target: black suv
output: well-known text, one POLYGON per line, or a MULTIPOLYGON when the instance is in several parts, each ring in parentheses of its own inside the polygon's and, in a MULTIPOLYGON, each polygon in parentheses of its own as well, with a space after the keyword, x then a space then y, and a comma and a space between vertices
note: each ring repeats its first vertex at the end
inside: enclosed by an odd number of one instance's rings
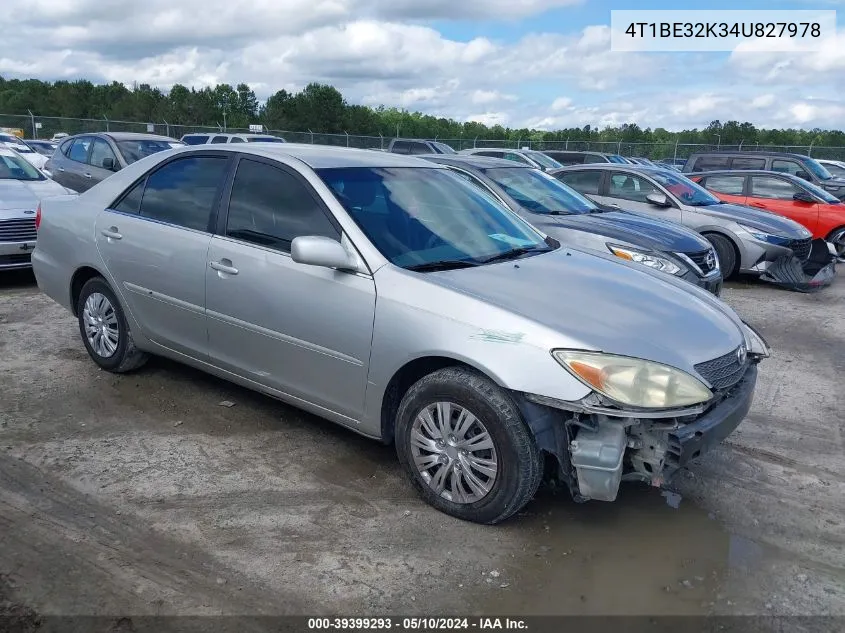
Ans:
POLYGON ((734 151, 718 151, 714 152, 694 152, 685 163, 682 173, 687 173, 724 170, 764 170, 791 174, 818 185, 841 200, 845 200, 845 178, 833 176, 824 166, 811 157, 799 154, 761 151, 744 152, 734 151))

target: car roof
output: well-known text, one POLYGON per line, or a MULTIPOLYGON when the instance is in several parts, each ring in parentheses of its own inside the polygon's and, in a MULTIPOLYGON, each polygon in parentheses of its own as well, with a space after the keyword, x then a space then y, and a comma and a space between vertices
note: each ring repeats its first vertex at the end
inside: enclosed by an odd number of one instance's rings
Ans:
POLYGON ((744 176, 748 175, 771 176, 780 176, 799 183, 806 183, 807 181, 789 173, 767 170, 746 170, 715 170, 696 172, 690 172, 683 175, 687 177, 700 176, 721 175, 744 176))
POLYGON ((421 160, 415 156, 361 149, 320 145, 289 143, 254 143, 252 144, 220 144, 212 146, 204 145, 187 146, 178 150, 181 153, 203 153, 211 151, 236 152, 259 155, 271 158, 292 157, 301 161, 313 169, 361 167, 378 167, 385 168, 396 167, 441 168, 429 161, 421 160))
POLYGON ((553 170, 550 173, 554 174, 569 171, 603 170, 612 171, 631 171, 651 173, 670 173, 676 175, 680 173, 668 167, 664 167, 660 165, 646 165, 634 163, 589 163, 567 166, 553 170))
POLYGON ((476 148, 472 148, 461 150, 458 154, 471 154, 483 151, 500 151, 513 153, 517 153, 538 152, 538 150, 531 150, 507 148, 493 147, 480 147, 476 148))
POLYGON ((133 140, 156 140, 170 142, 178 142, 177 139, 161 135, 149 133, 119 132, 87 132, 77 134, 61 139, 62 142, 84 136, 108 137, 116 141, 133 140))
POLYGON ((747 151, 733 150, 718 150, 716 151, 705 151, 693 152, 690 157, 703 155, 712 156, 723 155, 728 156, 755 157, 759 157, 763 156, 792 158, 801 159, 813 158, 803 154, 762 150, 747 151))
POLYGON ((213 136, 236 137, 270 137, 281 138, 276 135, 269 133, 245 133, 237 132, 233 133, 229 132, 197 132, 184 134, 182 138, 186 136, 213 136))
POLYGON ((442 154, 428 154, 424 155, 415 155, 416 157, 439 163, 457 166, 467 166, 484 171, 483 170, 496 168, 509 167, 520 169, 531 169, 531 167, 517 162, 505 159, 467 154, 446 155, 442 154))

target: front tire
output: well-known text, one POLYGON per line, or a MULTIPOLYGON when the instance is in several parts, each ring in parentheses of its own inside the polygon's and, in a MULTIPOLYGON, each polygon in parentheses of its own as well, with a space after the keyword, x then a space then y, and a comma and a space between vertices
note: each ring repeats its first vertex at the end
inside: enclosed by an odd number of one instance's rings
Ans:
POLYGON ((403 397, 397 413, 395 441, 398 458, 418 493, 426 502, 445 513, 464 520, 493 525, 506 519, 524 507, 537 491, 542 477, 542 459, 533 436, 512 399, 497 385, 476 371, 461 367, 449 367, 426 376, 413 385, 403 397))
POLYGON ((114 293, 106 281, 100 277, 94 277, 85 283, 80 293, 77 304, 77 310, 79 329, 84 344, 91 358, 100 368, 115 373, 125 373, 141 367, 147 360, 148 356, 136 348, 130 332, 122 309, 114 293))
POLYGON ((836 251, 837 257, 840 261, 845 260, 845 227, 839 227, 831 232, 826 239, 826 241, 833 244, 836 251))
POLYGON ((737 259, 735 250, 733 245, 728 238, 715 234, 707 234, 703 236, 713 245, 718 257, 724 280, 727 280, 735 274, 737 265, 737 259))

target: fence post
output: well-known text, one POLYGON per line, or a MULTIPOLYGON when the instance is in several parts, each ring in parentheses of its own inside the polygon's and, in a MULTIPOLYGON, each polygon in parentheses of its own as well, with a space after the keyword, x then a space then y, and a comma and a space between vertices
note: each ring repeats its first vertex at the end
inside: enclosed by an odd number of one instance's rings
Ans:
POLYGON ((36 130, 35 119, 33 114, 30 109, 29 111, 28 109, 29 116, 30 115, 32 131, 32 135, 33 139, 38 139, 36 130))
POLYGON ((477 135, 474 139, 473 144, 473 148, 474 150, 477 146, 477 135))
POLYGON ((744 140, 745 139, 741 139, 739 146, 739 151, 741 151, 744 140))
POLYGON ((169 124, 166 120, 163 120, 166 127, 166 136, 170 137, 169 124))
POLYGON ((108 132, 110 131, 109 126, 109 120, 108 120, 106 115, 104 113, 103 118, 106 123, 106 131, 108 132))
POLYGON ((673 161, 677 161, 678 145, 679 140, 676 137, 676 144, 675 142, 674 152, 673 161))
POLYGON ((621 140, 619 141, 617 141, 617 154, 621 155, 621 140))
POLYGON ((380 149, 384 149, 384 142, 383 144, 384 138, 381 132, 379 132, 380 142, 380 149))
POLYGON ((347 149, 349 146, 349 136, 348 132, 344 130, 344 134, 346 135, 346 143, 347 149))
POLYGON ((314 144, 314 133, 309 129, 308 131, 310 135, 311 139, 311 144, 314 144))
POLYGON ((814 142, 815 139, 814 138, 811 142, 811 143, 808 150, 808 156, 811 156, 814 142))
POLYGON ((567 137, 565 144, 565 150, 568 150, 569 137, 567 137))

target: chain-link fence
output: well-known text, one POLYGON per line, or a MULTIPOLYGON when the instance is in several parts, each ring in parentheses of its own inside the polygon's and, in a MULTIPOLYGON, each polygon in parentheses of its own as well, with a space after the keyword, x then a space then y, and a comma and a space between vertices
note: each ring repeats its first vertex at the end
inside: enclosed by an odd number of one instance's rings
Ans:
MULTIPOLYGON (((490 147, 514 149, 525 148, 540 150, 594 151, 654 159, 685 159, 697 151, 731 150, 792 152, 828 159, 845 160, 845 147, 832 147, 808 145, 765 145, 742 143, 734 145, 712 144, 688 144, 676 142, 639 142, 561 140, 557 141, 526 139, 495 140, 475 138, 436 138, 431 139, 447 144, 457 150, 481 147, 490 147)), ((249 129, 225 127, 221 125, 178 125, 165 122, 145 122, 97 119, 39 116, 35 114, 19 115, 0 114, 0 127, 22 130, 25 138, 50 138, 57 133, 77 134, 88 132, 142 132, 159 134, 177 139, 191 132, 209 132, 248 133, 249 129)), ((280 136, 291 142, 374 149, 387 149, 393 137, 380 135, 327 134, 308 131, 266 130, 270 134, 280 136)))

